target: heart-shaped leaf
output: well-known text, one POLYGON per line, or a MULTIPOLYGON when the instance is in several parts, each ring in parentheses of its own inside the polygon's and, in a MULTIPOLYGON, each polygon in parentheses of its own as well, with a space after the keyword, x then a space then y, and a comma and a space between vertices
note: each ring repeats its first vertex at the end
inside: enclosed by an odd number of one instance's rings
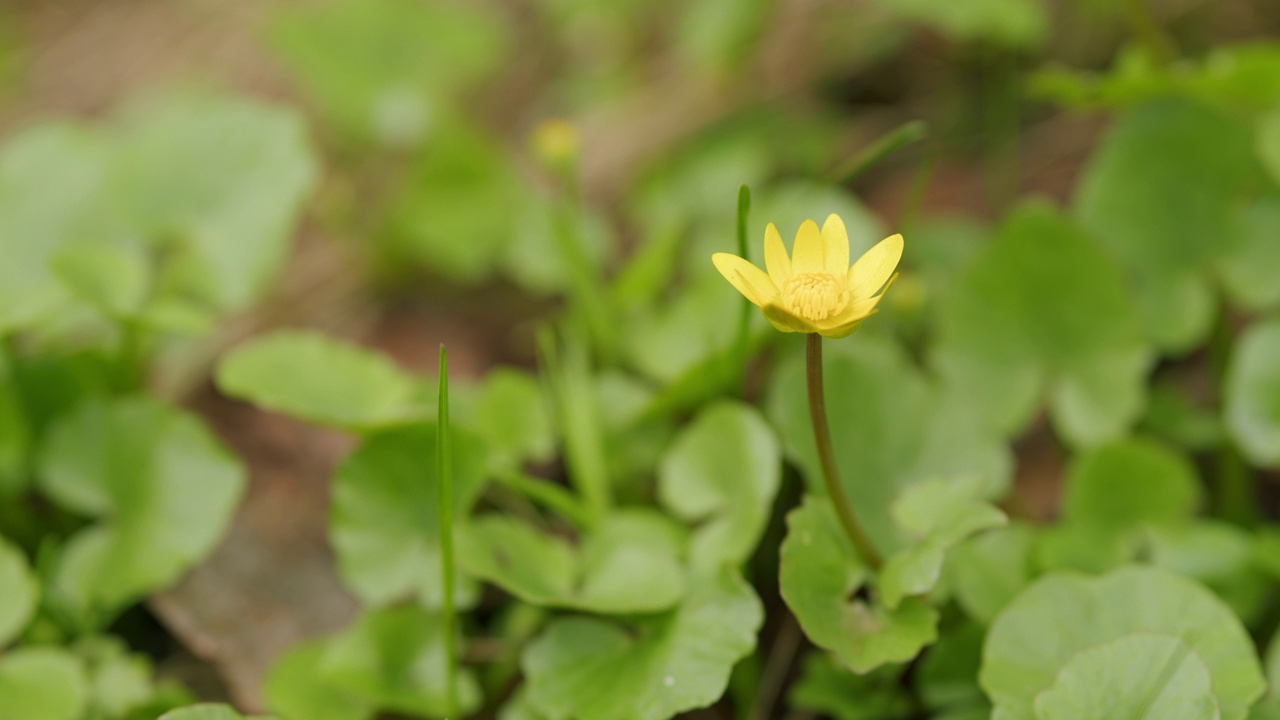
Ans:
POLYGON ((880 571, 877 583, 881 599, 889 610, 896 609, 904 597, 929 593, 938 583, 947 553, 953 546, 975 533, 1005 524, 1008 520, 1003 512, 981 499, 985 483, 971 479, 939 479, 916 484, 905 491, 894 506, 894 516, 901 527, 914 536, 915 543, 889 557, 880 571))
MULTIPOLYGON (((979 681, 997 707, 992 720, 1038 720, 1036 698, 1051 687, 1082 653, 1134 634, 1158 634, 1179 640, 1198 656, 1211 677, 1212 692, 1220 708, 1222 720, 1244 720, 1250 706, 1264 691, 1265 683, 1251 639, 1232 611, 1203 587, 1167 570, 1131 565, 1095 579, 1074 573, 1055 573, 1039 579, 1003 609, 989 629, 979 681)), ((1132 655, 1136 648, 1122 645, 1097 656, 1099 660, 1114 652, 1121 657, 1132 655)), ((1069 679, 1067 688, 1078 689, 1083 676, 1069 679)), ((1088 666, 1075 666, 1067 675, 1088 672, 1088 666)), ((1148 675, 1122 675, 1146 683, 1148 675)))
POLYGON ((869 578, 870 573, 836 519, 834 510, 828 500, 809 496, 801 507, 788 515, 788 532, 781 549, 780 592, 808 637, 817 645, 833 652, 856 672, 864 673, 886 663, 903 662, 914 658, 922 648, 936 639, 938 613, 920 598, 907 598, 893 610, 858 599, 850 599, 869 578))
POLYGON ((713 575, 700 577, 678 607, 666 613, 638 620, 634 630, 604 620, 582 616, 556 619, 526 649, 520 662, 527 681, 528 700, 535 710, 551 718, 591 718, 595 720, 665 720, 681 712, 710 705, 724 693, 733 665, 752 650, 763 615, 761 604, 751 589, 734 571, 724 568, 713 575))
POLYGON ((431 416, 430 408, 417 382, 389 359, 372 351, 314 331, 286 330, 255 339, 238 347, 221 361, 217 374, 218 387, 227 394, 316 423, 347 429, 373 429, 431 416))
POLYGON ((523 600, 538 605, 574 608, 601 613, 639 613, 666 610, 678 602, 685 592, 685 571, 679 560, 684 546, 683 532, 664 516, 649 511, 633 510, 613 512, 585 537, 578 549, 562 538, 543 533, 516 518, 492 514, 477 519, 459 531, 458 560, 461 567, 473 576, 494 583, 523 600))
POLYGON ((1195 468, 1188 458, 1173 448, 1146 439, 1124 439, 1094 448, 1073 462, 1067 479, 1063 513, 1068 520, 1108 531, 1123 531, 1142 524, 1176 524, 1191 519, 1200 503, 1201 487, 1195 468))
POLYGON ((768 519, 781 476, 781 451, 773 432, 756 410, 740 403, 721 402, 707 407, 675 440, 661 461, 658 476, 658 493, 664 505, 684 520, 702 523, 691 540, 690 554, 695 565, 709 568, 722 563, 741 564, 754 549, 768 519))
POLYGON ((1081 651, 1062 668, 1051 686, 1035 698, 1035 720, 1218 720, 1221 716, 1212 688, 1212 678, 1208 668, 1192 648, 1177 637, 1153 634, 1133 634, 1096 645, 1081 651))
MULTIPOLYGON (((439 498, 434 424, 418 424, 372 434, 339 466, 334 481, 331 535, 343 579, 368 605, 381 606, 411 596, 428 609, 442 608, 443 598, 438 509, 439 498)), ((452 455, 454 515, 462 525, 484 486, 485 449, 478 439, 459 428, 452 427, 452 455)), ((468 578, 459 577, 454 601, 466 607, 475 601, 476 587, 468 578)))
POLYGON ((936 364, 967 405, 999 431, 1013 435, 1021 430, 1047 394, 1057 429, 1076 445, 1089 445, 1119 435, 1140 415, 1145 395, 1144 381, 1152 353, 1141 337, 1137 313, 1124 276, 1110 256, 1062 214, 1047 204, 1033 201, 1016 209, 998 230, 996 238, 964 273, 944 309, 936 364))
POLYGON ((108 613, 145 594, 173 582, 215 546, 229 522, 246 483, 244 468, 194 416, 144 396, 112 400, 91 399, 52 426, 40 457, 40 488, 66 509, 101 520, 72 537, 65 547, 54 578, 59 593, 83 611, 108 613))

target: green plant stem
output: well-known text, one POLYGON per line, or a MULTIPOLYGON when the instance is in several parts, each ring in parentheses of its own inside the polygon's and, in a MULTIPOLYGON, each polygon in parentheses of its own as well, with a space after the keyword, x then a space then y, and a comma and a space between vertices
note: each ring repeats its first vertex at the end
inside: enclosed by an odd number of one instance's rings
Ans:
MULTIPOLYGON (((741 304, 735 347, 736 362, 734 366, 739 374, 741 392, 745 395, 747 379, 747 362, 749 351, 749 340, 750 320, 754 305, 744 297, 741 304)), ((744 184, 739 188, 737 211, 737 240, 739 257, 749 259, 748 253, 747 230, 751 201, 750 188, 744 184)))
POLYGON ((446 671, 446 699, 447 715, 452 716, 456 709, 457 654, 455 630, 453 520, 453 499, 449 413, 447 355, 445 347, 442 343, 440 350, 439 371, 440 375, 436 440, 438 503, 438 515, 440 535, 443 598, 442 617, 446 671))
POLYGON ((517 470, 507 470, 496 473, 495 477, 500 483, 556 512, 580 529, 593 527, 593 520, 590 513, 574 495, 563 487, 551 481, 531 476, 517 470))
POLYGON ((822 336, 816 333, 808 333, 806 360, 808 396, 811 420, 823 475, 827 490, 841 523, 857 551, 873 570, 878 570, 882 563, 880 556, 861 527, 838 475, 825 406, 822 353, 822 336))
POLYGON ((835 183, 846 184, 855 180, 889 156, 901 149, 922 140, 928 133, 927 124, 919 120, 913 120, 902 124, 880 137, 836 167, 829 174, 829 178, 835 183))

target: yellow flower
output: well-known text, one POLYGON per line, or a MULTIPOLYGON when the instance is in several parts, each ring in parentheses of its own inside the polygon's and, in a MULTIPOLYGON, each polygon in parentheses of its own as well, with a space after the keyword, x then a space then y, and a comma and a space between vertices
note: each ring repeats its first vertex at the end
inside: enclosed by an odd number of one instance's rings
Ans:
POLYGON ((897 277, 894 272, 903 251, 903 237, 898 233, 881 241, 850 266, 850 247, 845 224, 836 214, 828 217, 821 230, 813 220, 805 220, 797 233, 790 258, 776 227, 771 222, 765 232, 765 258, 767 273, 741 257, 726 253, 715 253, 712 259, 719 272, 750 301, 761 308, 766 318, 779 330, 786 332, 818 333, 825 337, 838 338, 848 336, 868 317, 877 311, 876 306, 897 277))

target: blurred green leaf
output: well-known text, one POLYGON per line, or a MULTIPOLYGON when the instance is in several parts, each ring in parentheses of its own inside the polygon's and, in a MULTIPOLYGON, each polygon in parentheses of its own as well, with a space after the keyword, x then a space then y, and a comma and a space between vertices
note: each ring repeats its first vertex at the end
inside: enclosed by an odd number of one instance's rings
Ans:
POLYGON ((1217 720, 1221 715, 1213 691, 1209 669, 1192 648, 1174 635, 1130 635, 1096 645, 1081 651, 1064 666, 1051 686, 1036 697, 1034 704, 1036 720, 1114 720, 1118 718, 1157 718, 1172 720, 1217 720))
POLYGON ((100 133, 71 123, 42 123, 11 137, 0 150, 0 226, 5 228, 5 259, 0 265, 0 336, 47 321, 68 303, 68 293, 53 273, 51 261, 72 238, 112 236, 114 227, 101 200, 109 179, 111 149, 100 133))
MULTIPOLYGON (((1001 612, 989 629, 979 681, 997 706, 992 718, 1015 720, 1041 718, 1037 697, 1061 696, 1078 687, 1081 678, 1072 677, 1093 665, 1078 663, 1083 651, 1096 662, 1113 661, 1106 654, 1117 653, 1120 658, 1131 657, 1136 648, 1114 647, 1096 650, 1127 636, 1154 634, 1180 640, 1202 660, 1212 679, 1212 691, 1220 707, 1222 720, 1244 720, 1250 705, 1264 692, 1265 684, 1252 642, 1236 616, 1206 589, 1170 571, 1132 565, 1096 579, 1070 573, 1050 574, 1029 587, 1001 612), (1055 682, 1064 682, 1063 690, 1053 690, 1055 682)), ((1147 683, 1148 677, 1117 673, 1117 677, 1147 683)), ((1130 690, 1147 689, 1145 684, 1130 690)))
POLYGON ((1225 293, 1233 302, 1246 309, 1256 311, 1280 306, 1280 284, 1273 281, 1280 273, 1280 244, 1275 241, 1280 232, 1280 194, 1273 190, 1237 207, 1225 251, 1219 258, 1217 269, 1225 293))
MULTIPOLYGON (((449 703, 446 684, 444 631, 438 617, 415 607, 402 607, 374 611, 365 614, 349 629, 330 640, 318 669, 325 682, 349 691, 374 707, 407 714, 445 717, 449 703)), ((481 698, 479 685, 471 674, 465 670, 457 674, 457 712, 464 716, 478 708, 481 698)))
POLYGON ((269 708, 287 718, 304 718, 308 720, 370 720, 376 713, 377 705, 374 700, 361 697, 352 691, 330 682, 318 682, 328 650, 335 641, 333 637, 296 646, 279 658, 272 667, 265 683, 265 699, 269 708))
MULTIPOLYGON (((507 205, 516 204, 515 217, 508 234, 499 244, 497 261, 507 275, 525 288, 538 293, 566 293, 574 287, 572 259, 564 253, 564 243, 571 243, 586 266, 596 275, 603 275, 608 262, 616 254, 618 241, 607 217, 587 205, 570 208, 557 206, 562 200, 542 197, 532 192, 521 192, 503 202, 507 205), (557 233, 568 235, 557 239, 557 233)), ((664 274, 661 279, 664 285, 669 282, 669 275, 664 274)))
POLYGON ((763 0, 713 0, 685 5, 680 15, 676 33, 676 46, 694 68, 710 73, 725 73, 733 71, 748 55, 760 38, 763 27, 768 18, 769 4, 763 0))
POLYGON ((913 544, 888 557, 879 572, 877 584, 882 602, 891 610, 896 609, 905 597, 928 594, 938 584, 947 553, 955 545, 975 533, 1008 523, 1005 514, 982 499, 985 483, 969 479, 936 479, 915 484, 904 491, 895 503, 892 511, 895 521, 915 539, 913 544))
MULTIPOLYGON (((989 716, 990 708, 977 680, 986 629, 980 625, 971 622, 948 629, 926 653, 914 678, 919 695, 924 704, 935 712, 944 711, 986 710, 989 716)), ((986 536, 994 535, 998 530, 986 536)))
POLYGON ((554 455, 556 437, 551 424, 551 410, 537 378, 530 373, 513 367, 498 367, 489 370, 485 375, 473 405, 468 408, 455 402, 455 422, 472 429, 483 439, 488 450, 490 463, 497 467, 514 467, 525 461, 546 462, 554 455))
POLYGON ((1003 607, 1031 582, 1034 575, 1033 555, 1035 538, 1033 528, 1026 524, 1015 523, 967 539, 954 547, 948 557, 946 573, 959 604, 973 619, 984 624, 989 624, 1003 607))
POLYGON ((1056 571, 1069 570, 1092 574, 1101 574, 1115 569, 1135 559, 1140 548, 1136 537, 1132 534, 1079 523, 1065 522, 1040 529, 1035 538, 1034 554, 1037 567, 1042 571, 1056 571))
POLYGON ((59 648, 22 648, 0 656, 0 717, 28 720, 79 720, 85 708, 86 696, 85 678, 80 663, 73 655, 59 648))
POLYGON ((1189 520, 1200 505, 1202 492, 1195 467, 1187 457, 1178 450, 1150 440, 1131 438, 1109 443, 1092 449, 1073 462, 1067 479, 1063 504, 1063 514, 1066 519, 1109 531, 1127 530, 1142 524, 1175 524, 1189 520))
POLYGON ((734 571, 724 568, 712 576, 701 576, 678 607, 666 613, 638 619, 635 631, 604 620, 582 616, 555 619, 525 650, 520 662, 526 678, 528 698, 534 709, 549 717, 606 720, 664 720, 684 711, 711 705, 725 692, 732 666, 754 648, 756 634, 763 619, 763 609, 753 591, 734 571))
POLYGON ((21 549, 0 536, 0 588, 5 588, 0 594, 0 648, 2 648, 23 629, 34 611, 40 594, 40 587, 21 549))
POLYGON ((498 65, 510 46, 503 21, 490 6, 406 0, 343 0, 319 6, 291 8, 280 15, 270 28, 270 40, 304 90, 336 126, 350 136, 392 146, 415 145, 424 138, 439 118, 451 111, 450 97, 480 80, 498 65))
POLYGON ((40 457, 40 488, 65 509, 100 520, 72 537, 64 547, 55 576, 55 591, 82 611, 109 613, 138 598, 175 581, 198 560, 211 552, 227 527, 246 484, 244 468, 193 415, 166 406, 149 397, 128 397, 115 400, 90 399, 51 428, 40 457))
POLYGON ((1076 212, 1086 226, 1118 254, 1135 276, 1148 335, 1165 350, 1184 351, 1206 338, 1213 316, 1214 302, 1204 273, 1230 243, 1221 241, 1232 229, 1234 212, 1244 193, 1258 184, 1260 173, 1247 127, 1217 110, 1178 99, 1150 102, 1123 115, 1090 160, 1076 191, 1076 212))
POLYGON ((831 654, 823 652, 811 652, 806 655, 802 675, 790 688, 788 695, 789 705, 794 708, 812 711, 841 720, 898 720, 912 717, 913 700, 902 686, 900 674, 895 668, 887 668, 864 675, 854 674, 831 654))
POLYGON ((1226 522, 1215 520, 1205 520, 1196 523, 1173 527, 1154 528, 1147 534, 1148 550, 1151 563, 1196 580, 1215 592, 1247 624, 1252 625, 1267 606, 1271 583, 1255 560, 1255 541, 1248 531, 1226 522))
POLYGON ((809 638, 818 646, 833 652, 856 672, 865 673, 883 664, 909 661, 937 637, 938 612, 920 598, 907 598, 893 610, 852 597, 870 577, 870 572, 837 521, 829 500, 808 496, 801 507, 788 515, 788 532, 781 548, 780 584, 782 596, 809 638))
POLYGON ((1037 201, 1018 207, 1000 228, 995 239, 963 275, 944 311, 935 362, 965 403, 1002 433, 1017 434, 1036 410, 1042 393, 1047 393, 1056 427, 1073 444, 1090 445, 1121 434, 1140 414, 1145 394, 1144 381, 1152 353, 1142 339, 1137 314, 1121 271, 1102 250, 1056 209, 1037 201))
POLYGON ((1155 384, 1151 391, 1147 411, 1139 427, 1140 431, 1149 433, 1192 451, 1202 451, 1219 447, 1224 440, 1225 429, 1216 409, 1205 407, 1188 393, 1186 389, 1174 383, 1155 384))
POLYGON ((293 111, 239 99, 191 95, 168 95, 131 109, 121 128, 121 157, 116 178, 118 199, 139 234, 162 247, 176 246, 190 251, 202 277, 199 294, 218 310, 242 309, 259 296, 282 266, 290 248, 293 228, 304 200, 317 179, 318 169, 302 117, 293 111))
POLYGON ((681 432, 663 457, 658 471, 658 493, 663 505, 685 521, 700 524, 691 541, 690 555, 695 566, 714 567, 723 563, 740 566, 753 552, 768 520, 781 478, 781 450, 772 430, 754 408, 735 402, 720 402, 704 408, 689 426, 681 432))
POLYGON ((532 604, 579 609, 599 613, 637 613, 662 611, 675 605, 686 592, 685 572, 679 561, 685 539, 679 529, 664 516, 645 510, 616 511, 603 519, 576 549, 562 538, 543 533, 515 518, 494 514, 484 516, 459 529, 458 565, 471 575, 493 583, 532 604))
POLYGON ((430 411, 418 382, 389 359, 373 351, 314 331, 300 330, 283 330, 243 343, 222 359, 217 371, 217 385, 223 393, 313 422, 354 430, 368 430, 407 422, 426 417, 430 411))
MULTIPOLYGON (((428 609, 440 608, 443 600, 438 512, 435 425, 422 423, 372 434, 339 466, 334 479, 331 534, 340 573, 349 587, 369 605, 380 606, 411 596, 428 609)), ((459 427, 452 428, 452 452, 454 517, 461 526, 484 488, 486 457, 483 443, 459 427)), ((454 601, 465 607, 476 601, 476 586, 460 576, 454 601)))
POLYGON ((1280 320, 1272 320, 1251 327, 1240 337, 1232 354, 1225 383, 1225 412, 1227 427, 1245 455, 1255 464, 1268 467, 1280 467, 1280 366, 1274 359, 1280 356, 1280 320))
POLYGON ((155 692, 152 681, 153 667, 145 655, 130 653, 124 641, 120 637, 103 635, 83 638, 74 645, 74 651, 83 659, 86 673, 90 713, 109 718, 127 717, 130 712, 139 709, 152 699, 155 692))
POLYGON ((269 716, 244 716, 234 710, 231 706, 223 704, 202 703, 197 705, 174 710, 164 714, 157 720, 276 720, 269 716))
MULTIPOLYGON (((855 512, 876 547, 888 554, 902 546, 907 539, 891 521, 889 507, 903 489, 918 481, 939 477, 976 476, 987 480, 987 493, 998 494, 1007 486, 1010 469, 1007 449, 998 438, 972 419, 973 408, 949 401, 941 390, 927 383, 897 347, 862 335, 849 342, 827 344, 824 374, 827 408, 838 469, 855 512)), ((788 455, 801 467, 811 492, 823 493, 820 470, 807 401, 804 358, 797 353, 783 362, 773 375, 766 400, 767 415, 778 429, 788 455)))
POLYGON ((27 465, 32 443, 32 431, 23 406, 22 390, 4 347, 0 344, 0 497, 15 494, 27 485, 27 465))
POLYGON ((879 3, 908 19, 933 25, 946 34, 963 41, 990 41, 1013 48, 1032 48, 1041 44, 1048 34, 1049 16, 1042 0, 972 0, 962 3, 949 2, 945 0, 878 0, 879 3))

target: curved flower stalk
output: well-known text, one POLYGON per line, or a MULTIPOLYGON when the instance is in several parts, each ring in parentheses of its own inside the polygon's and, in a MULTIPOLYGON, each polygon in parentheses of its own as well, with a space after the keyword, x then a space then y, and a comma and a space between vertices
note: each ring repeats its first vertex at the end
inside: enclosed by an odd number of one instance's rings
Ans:
POLYGON ((805 220, 797 233, 792 252, 789 256, 775 225, 770 223, 765 232, 765 258, 767 273, 743 258, 727 253, 715 253, 711 259, 723 276, 752 303, 760 307, 772 326, 783 332, 807 333, 807 385, 810 415, 826 488, 846 533, 864 560, 874 569, 880 568, 881 559, 859 522, 839 478, 825 409, 821 337, 841 338, 853 333, 867 317, 875 313, 880 300, 897 278, 895 271, 903 251, 903 238, 899 233, 882 240, 850 266, 850 250, 846 226, 836 214, 829 215, 820 231, 814 220, 805 220))
POLYGON ((761 308, 766 318, 780 331, 812 333, 837 339, 849 335, 868 317, 877 311, 877 304, 898 276, 894 272, 903 251, 903 237, 897 233, 881 241, 850 266, 849 240, 844 223, 837 215, 831 214, 820 230, 814 221, 806 219, 797 233, 792 252, 789 256, 775 225, 770 223, 765 232, 765 258, 767 273, 743 258, 727 253, 715 253, 712 261, 723 276, 751 302, 761 308))

